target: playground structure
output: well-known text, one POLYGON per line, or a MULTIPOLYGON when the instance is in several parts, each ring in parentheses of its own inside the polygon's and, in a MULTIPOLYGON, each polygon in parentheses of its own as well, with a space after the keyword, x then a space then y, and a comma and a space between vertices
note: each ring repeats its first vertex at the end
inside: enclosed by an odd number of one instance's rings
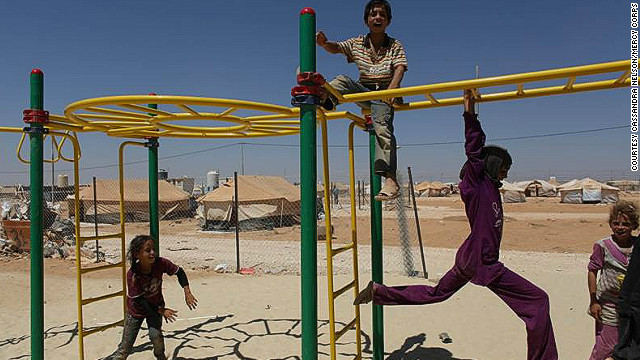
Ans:
MULTIPOLYGON (((121 295, 125 312, 126 268, 124 258, 125 241, 124 220, 121 214, 121 233, 92 237, 81 237, 78 210, 78 167, 81 155, 76 132, 102 132, 109 136, 147 141, 124 141, 119 148, 119 170, 121 207, 124 200, 123 173, 124 148, 129 145, 148 147, 149 154, 150 234, 160 244, 157 210, 158 139, 163 137, 186 138, 235 138, 300 135, 301 223, 301 243, 302 359, 317 359, 317 267, 316 244, 317 240, 316 197, 316 119, 321 124, 324 184, 330 184, 327 120, 349 119, 349 152, 352 240, 350 244, 336 249, 332 247, 330 200, 329 186, 324 186, 326 225, 329 306, 331 337, 331 358, 336 359, 335 342, 349 330, 356 329, 357 359, 361 359, 359 306, 354 306, 355 317, 341 330, 335 330, 334 299, 352 289, 354 296, 358 293, 357 253, 353 143, 355 126, 369 131, 370 159, 373 159, 375 137, 365 117, 345 111, 325 112, 316 106, 321 91, 329 91, 342 103, 397 97, 424 96, 426 100, 411 101, 396 107, 396 111, 422 109, 463 104, 460 96, 448 97, 435 95, 466 89, 483 89, 482 95, 476 94, 476 102, 500 101, 626 87, 630 84, 630 60, 549 70, 355 94, 341 95, 329 86, 315 71, 315 12, 307 7, 301 11, 300 32, 300 65, 299 86, 292 91, 298 108, 246 101, 182 96, 145 95, 105 97, 74 102, 65 109, 64 116, 50 115, 43 109, 43 73, 35 69, 31 75, 31 109, 25 111, 25 120, 29 125, 26 129, 1 127, 0 131, 23 134, 16 154, 21 161, 30 163, 31 198, 31 355, 33 359, 44 359, 43 273, 42 250, 42 212, 43 162, 52 161, 43 159, 43 137, 52 136, 58 154, 53 161, 63 160, 74 163, 76 246, 78 252, 83 242, 98 239, 121 239, 122 261, 116 264, 83 269, 77 256, 77 264, 79 358, 84 359, 83 337, 122 324, 122 319, 100 327, 84 330, 81 306, 121 295), (122 268, 123 286, 121 291, 87 299, 82 298, 82 274, 115 267, 122 268), (333 257, 347 251, 353 251, 354 280, 334 291, 332 271, 333 257), (199 126, 179 125, 190 121, 209 121, 233 123, 233 126, 199 126), (524 89, 525 85, 535 82, 563 80, 563 84, 524 89), (29 160, 23 159, 19 152, 28 133, 31 148, 29 160), (64 156, 64 146, 69 141, 73 147, 73 157, 64 156), (607 80, 577 81, 592 75, 606 76, 607 80), (491 87, 515 86, 515 90, 491 92, 491 87), (258 115, 244 116, 236 114, 246 110, 262 113, 258 115), (224 108, 205 111, 200 108, 224 108)), ((382 283, 382 209, 380 203, 372 203, 371 211, 372 280, 382 283)), ((381 306, 373 305, 373 359, 383 359, 383 314, 381 306)), ((380 190, 380 177, 374 174, 371 162, 370 182, 372 195, 380 190)))

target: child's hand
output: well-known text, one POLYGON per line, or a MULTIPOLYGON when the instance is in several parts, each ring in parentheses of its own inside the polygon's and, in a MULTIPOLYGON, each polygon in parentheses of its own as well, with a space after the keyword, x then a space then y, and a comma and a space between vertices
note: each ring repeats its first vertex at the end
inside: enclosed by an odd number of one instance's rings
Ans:
POLYGON ((157 311, 164 317, 166 323, 171 322, 172 322, 176 320, 178 311, 168 308, 161 308, 157 311))
POLYGON ((193 295, 190 290, 188 286, 186 286, 185 288, 184 286, 185 301, 187 305, 190 310, 194 310, 197 306, 197 300, 193 295))
POLYGON ((316 41, 317 45, 324 47, 326 44, 328 40, 325 34, 321 31, 318 31, 316 35, 316 41))
POLYGON ((474 105, 475 103, 473 95, 472 90, 468 89, 465 89, 463 93, 463 97, 464 109, 465 112, 473 114, 474 112, 474 105))
POLYGON ((596 302, 595 302, 590 305, 589 310, 589 315, 593 317, 596 321, 601 322, 602 320, 602 309, 600 304, 596 302))

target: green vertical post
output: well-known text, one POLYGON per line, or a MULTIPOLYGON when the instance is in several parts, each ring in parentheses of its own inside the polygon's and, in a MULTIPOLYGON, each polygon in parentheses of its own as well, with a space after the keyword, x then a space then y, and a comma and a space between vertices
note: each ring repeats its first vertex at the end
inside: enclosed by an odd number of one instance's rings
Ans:
MULTIPOLYGON (((158 181, 158 149, 159 145, 158 138, 148 138, 146 145, 148 149, 148 170, 149 192, 149 206, 150 236, 154 239, 156 256, 160 256, 159 232, 158 181)), ((148 104, 148 108, 157 109, 157 104, 148 104)), ((156 95, 155 93, 151 93, 148 95, 156 95)), ((153 116, 156 114, 149 114, 153 116)))
MULTIPOLYGON (((316 201, 317 188, 316 125, 316 105, 310 104, 302 104, 300 112, 300 170, 301 192, 301 310, 302 360, 317 360, 317 224, 316 201)), ((299 27, 300 35, 300 72, 316 72, 315 34, 316 25, 315 11, 311 8, 305 8, 301 10, 299 27)))
MULTIPOLYGON (((374 200, 374 196, 381 190, 381 176, 374 173, 376 136, 372 128, 369 132, 370 177, 371 229, 371 251, 372 273, 372 280, 377 283, 383 283, 383 250, 382 227, 382 203, 378 201, 374 200)), ((384 334, 383 311, 382 305, 372 305, 372 335, 373 349, 373 360, 382 360, 384 356, 384 334)))
MULTIPOLYGON (((33 121, 30 125, 31 130, 29 134, 30 145, 30 257, 31 333, 31 359, 38 360, 44 360, 44 283, 43 260, 43 144, 43 123, 33 121)), ((44 110, 43 85, 43 72, 39 69, 33 69, 30 76, 30 110, 44 110)))

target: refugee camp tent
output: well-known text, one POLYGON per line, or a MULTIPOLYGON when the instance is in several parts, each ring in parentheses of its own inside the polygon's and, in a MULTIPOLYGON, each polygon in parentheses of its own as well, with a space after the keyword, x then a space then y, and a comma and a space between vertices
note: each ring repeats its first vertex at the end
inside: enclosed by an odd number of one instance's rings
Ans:
POLYGON ((525 194, 525 188, 512 183, 507 182, 503 180, 501 185, 500 192, 502 196, 502 201, 505 203, 518 203, 526 201, 525 194))
POLYGON ((440 197, 445 196, 451 193, 451 189, 450 186, 438 181, 431 182, 425 181, 416 185, 414 189, 418 192, 420 197, 440 197))
POLYGON ((567 183, 558 186, 558 190, 561 198, 561 202, 566 203, 612 203, 617 201, 619 197, 619 189, 615 187, 601 183, 590 178, 585 178, 580 180, 575 179, 567 183))
MULTIPOLYGON (((238 175, 238 217, 239 225, 245 229, 261 229, 284 226, 289 226, 299 223, 300 211, 300 189, 282 177, 272 176, 238 175)), ((205 195, 198 200, 199 205, 198 212, 199 219, 203 228, 224 230, 235 226, 234 211, 234 181, 232 180, 205 195)))
MULTIPOLYGON (((142 222, 149 221, 149 187, 147 179, 130 179, 124 181, 125 222, 142 222)), ((118 179, 96 179, 96 188, 97 222, 114 224, 120 222, 120 196, 118 179)), ((158 210, 160 219, 170 219, 191 217, 189 198, 188 194, 175 186, 161 179, 158 183, 158 210)), ((94 222, 94 187, 91 183, 89 186, 81 188, 79 193, 80 221, 94 222)), ((67 198, 71 216, 73 215, 74 203, 74 196, 70 194, 67 198)))
POLYGON ((613 180, 605 182, 608 185, 613 186, 618 188, 622 191, 640 191, 640 181, 634 180, 613 180))
POLYGON ((525 192, 525 196, 534 197, 555 197, 557 194, 556 186, 555 186, 548 182, 541 180, 536 179, 534 180, 517 182, 513 183, 519 187, 524 188, 525 192))

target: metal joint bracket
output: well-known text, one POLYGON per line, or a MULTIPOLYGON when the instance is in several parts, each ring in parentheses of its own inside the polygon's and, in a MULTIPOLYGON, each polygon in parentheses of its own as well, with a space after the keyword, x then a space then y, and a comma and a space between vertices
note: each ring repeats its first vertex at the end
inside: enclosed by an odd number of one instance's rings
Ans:
POLYGON ((313 85, 310 86, 306 85, 300 85, 292 88, 291 92, 292 98, 291 102, 292 106, 311 105, 320 105, 322 97, 326 94, 325 89, 321 87, 313 85))
POLYGON ((371 115, 365 115, 365 127, 364 131, 368 132, 370 133, 374 131, 374 129, 371 115))
POLYGON ((49 112, 44 110, 31 109, 27 109, 23 111, 23 121, 26 123, 34 123, 45 124, 49 123, 49 112))
POLYGON ((157 148, 159 147, 159 143, 156 137, 145 137, 146 141, 147 140, 144 145, 144 147, 149 148, 157 148))
POLYGON ((28 126, 23 128, 23 132, 31 134, 49 134, 49 129, 44 127, 32 127, 28 126))

